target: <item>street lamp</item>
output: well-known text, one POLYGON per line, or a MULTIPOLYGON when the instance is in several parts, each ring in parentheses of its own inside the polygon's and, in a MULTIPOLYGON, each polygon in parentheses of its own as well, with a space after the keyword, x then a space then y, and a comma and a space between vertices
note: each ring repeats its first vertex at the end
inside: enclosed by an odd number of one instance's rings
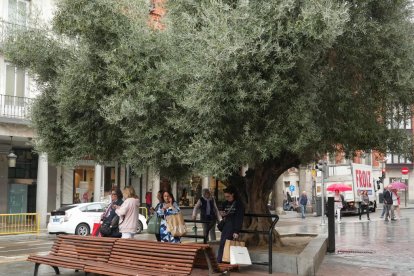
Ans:
POLYGON ((11 143, 11 147, 10 152, 7 156, 8 162, 8 167, 12 168, 16 167, 16 164, 17 156, 18 155, 14 154, 12 147, 12 140, 13 136, 10 136, 11 140, 10 145, 11 143))

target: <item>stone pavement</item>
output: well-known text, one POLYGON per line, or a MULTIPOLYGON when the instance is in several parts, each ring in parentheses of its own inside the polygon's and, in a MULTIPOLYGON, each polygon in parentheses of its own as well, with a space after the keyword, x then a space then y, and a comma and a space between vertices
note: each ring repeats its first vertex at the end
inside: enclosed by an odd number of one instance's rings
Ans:
MULTIPOLYGON (((316 275, 321 276, 361 275, 368 276, 372 275, 391 276, 404 276, 414 275, 414 254, 412 248, 414 244, 414 209, 401 209, 402 219, 395 221, 386 222, 379 218, 382 209, 370 214, 371 221, 367 221, 366 216, 360 221, 357 216, 350 216, 344 217, 341 224, 335 224, 336 249, 335 253, 327 253, 316 275)), ((297 213, 288 212, 281 216, 276 228, 281 234, 304 233, 314 234, 327 233, 327 219, 325 220, 326 225, 321 226, 322 218, 309 216, 305 219, 299 218, 297 213)), ((0 262, 0 275, 33 275, 34 264, 25 261, 23 259, 0 262)), ((230 273, 232 275, 268 275, 266 267, 251 267, 241 268, 239 272, 230 273)), ((24 239, 35 239, 36 237, 28 236, 0 237, 0 242, 6 240, 12 241, 24 239)), ((46 266, 40 266, 39 275, 49 276, 54 274, 53 269, 46 266)), ((62 269, 60 274, 68 276, 83 275, 82 273, 75 273, 71 270, 62 269)), ((192 275, 208 275, 207 271, 195 270, 192 275)), ((153 235, 141 234, 136 237, 142 239, 151 239, 153 235)), ((294 274, 278 273, 272 275, 289 276, 294 274)), ((48 234, 42 234, 43 238, 48 238, 48 234)))

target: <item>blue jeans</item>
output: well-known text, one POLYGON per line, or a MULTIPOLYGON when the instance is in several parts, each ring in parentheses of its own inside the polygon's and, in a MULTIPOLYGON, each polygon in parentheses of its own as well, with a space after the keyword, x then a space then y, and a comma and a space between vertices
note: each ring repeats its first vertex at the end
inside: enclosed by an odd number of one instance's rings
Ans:
POLYGON ((301 210, 302 218, 305 218, 306 205, 301 205, 301 210))

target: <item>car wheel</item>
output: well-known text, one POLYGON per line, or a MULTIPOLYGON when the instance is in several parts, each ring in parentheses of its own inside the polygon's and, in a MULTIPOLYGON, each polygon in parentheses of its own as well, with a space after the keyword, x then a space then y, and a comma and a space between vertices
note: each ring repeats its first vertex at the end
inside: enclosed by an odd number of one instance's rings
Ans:
POLYGON ((85 223, 83 223, 79 224, 76 228, 75 233, 76 235, 85 236, 89 235, 90 231, 90 227, 85 223))
POLYGON ((141 221, 138 221, 138 224, 136 232, 137 234, 141 233, 143 229, 143 225, 141 221))

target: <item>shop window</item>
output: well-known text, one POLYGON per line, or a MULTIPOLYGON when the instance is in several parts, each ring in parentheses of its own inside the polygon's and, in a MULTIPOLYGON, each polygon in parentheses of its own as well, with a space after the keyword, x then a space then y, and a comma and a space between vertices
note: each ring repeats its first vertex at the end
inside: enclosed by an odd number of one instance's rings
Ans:
POLYGON ((95 168, 86 166, 84 167, 79 167, 74 170, 74 198, 73 203, 82 203, 89 202, 93 201, 94 191, 94 176, 95 168))

